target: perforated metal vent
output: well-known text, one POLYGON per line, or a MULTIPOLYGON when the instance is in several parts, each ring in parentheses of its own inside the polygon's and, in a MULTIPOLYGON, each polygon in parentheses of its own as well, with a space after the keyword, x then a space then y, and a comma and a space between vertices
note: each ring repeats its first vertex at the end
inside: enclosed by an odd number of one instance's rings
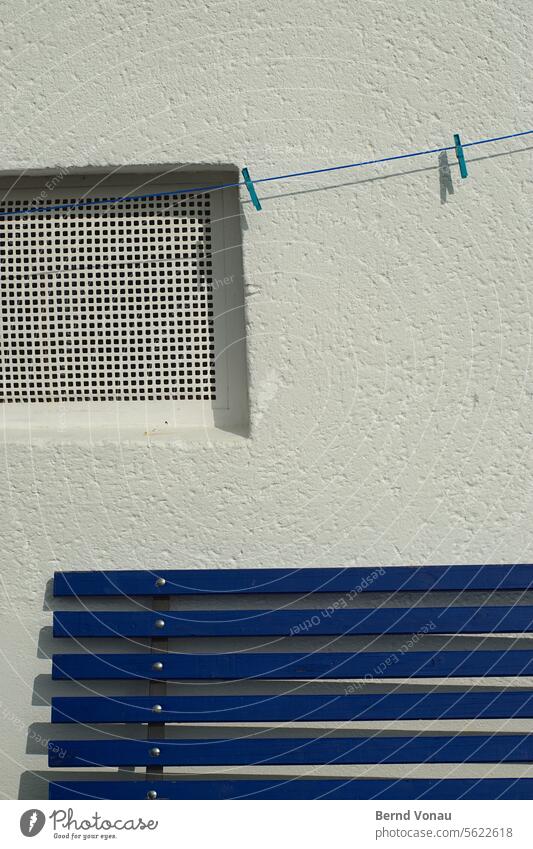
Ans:
MULTIPOLYGON (((0 218, 0 273, 2 337, 0 364, 0 402, 215 400, 215 372, 210 194, 183 194, 175 197, 103 204, 100 196, 95 204, 81 209, 0 218)), ((32 198, 0 203, 0 212, 15 212, 32 208, 32 198)), ((80 197, 57 197, 46 200, 46 206, 78 202, 80 197)))

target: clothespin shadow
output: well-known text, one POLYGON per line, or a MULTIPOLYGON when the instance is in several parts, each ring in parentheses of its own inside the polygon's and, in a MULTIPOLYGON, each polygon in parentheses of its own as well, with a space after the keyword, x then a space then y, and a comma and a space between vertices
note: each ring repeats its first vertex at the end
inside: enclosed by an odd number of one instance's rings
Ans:
POLYGON ((440 196, 441 205, 447 203, 448 195, 454 195, 454 189, 451 171, 447 151, 444 151, 439 154, 438 161, 440 196))
POLYGON ((242 168, 242 174, 247 188, 254 206, 257 211, 261 211, 262 207, 249 173, 248 168, 242 168))

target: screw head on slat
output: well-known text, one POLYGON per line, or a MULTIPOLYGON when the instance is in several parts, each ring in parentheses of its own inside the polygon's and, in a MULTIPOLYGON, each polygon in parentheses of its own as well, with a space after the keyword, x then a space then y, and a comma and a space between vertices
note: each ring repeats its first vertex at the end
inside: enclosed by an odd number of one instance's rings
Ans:
POLYGON ((153 790, 149 790, 147 794, 147 799, 157 799, 157 791, 153 790))
POLYGON ((158 713, 162 711, 163 709, 161 705, 159 704, 155 704, 154 706, 153 704, 152 710, 153 712, 158 713))
POLYGON ((162 619, 157 619, 154 624, 156 628, 161 629, 165 627, 165 621, 162 619))
POLYGON ((161 752, 159 748, 158 747, 154 747, 148 751, 151 757, 157 757, 159 756, 161 752))
POLYGON ((159 661, 152 663, 152 669, 155 670, 159 671, 163 669, 163 663, 159 661))
POLYGON ((164 578, 160 577, 155 581, 155 586, 157 587, 161 587, 165 585, 166 584, 166 580, 164 578))

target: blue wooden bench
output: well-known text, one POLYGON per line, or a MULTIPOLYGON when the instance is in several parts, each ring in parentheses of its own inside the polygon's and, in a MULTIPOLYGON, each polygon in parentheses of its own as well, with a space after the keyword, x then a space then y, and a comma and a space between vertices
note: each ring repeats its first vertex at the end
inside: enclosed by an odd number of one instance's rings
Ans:
POLYGON ((236 766, 314 766, 328 764, 475 764, 530 763, 533 759, 533 735, 516 733, 436 735, 395 733, 362 737, 346 731, 342 737, 310 731, 308 735, 230 738, 223 726, 217 739, 166 739, 164 723, 292 722, 376 720, 533 718, 533 690, 506 688, 484 690, 366 693, 347 686, 341 694, 210 695, 204 683, 201 695, 166 696, 165 682, 223 681, 356 679, 485 677, 533 675, 533 651, 529 649, 422 650, 417 643, 391 661, 392 651, 331 651, 327 648, 308 650, 306 637, 445 634, 450 635, 525 634, 533 632, 533 605, 496 603, 493 592, 533 590, 533 565, 321 569, 245 569, 82 572, 56 573, 53 595, 78 599, 80 609, 54 612, 54 636, 60 640, 113 639, 127 644, 130 651, 57 653, 53 657, 52 679, 82 682, 110 679, 146 682, 148 696, 124 696, 118 683, 114 696, 59 696, 52 699, 52 723, 79 725, 79 739, 53 739, 48 746, 50 768, 146 767, 145 776, 123 774, 103 780, 51 780, 50 799, 224 799, 228 798, 301 799, 533 799, 533 778, 448 779, 314 778, 304 769, 305 777, 256 779, 229 777, 220 768, 236 766), (293 651, 179 652, 168 648, 169 638, 290 638, 293 651), (419 593, 417 605, 349 607, 347 601, 362 593, 407 593, 419 593), (119 728, 105 739, 83 739, 84 729, 101 723, 139 723, 146 740, 121 736, 119 728), (135 611, 90 610, 90 597, 108 598, 111 609, 115 600, 134 599, 139 604, 135 611), (173 778, 162 769, 174 767, 213 767, 214 779, 197 776, 173 778), (193 595, 205 608, 201 610, 170 611, 170 597, 193 595), (488 594, 485 604, 454 604, 457 595, 474 591, 488 594), (214 609, 209 597, 237 596, 233 609, 214 609), (310 603, 306 610, 274 602, 281 593, 310 603), (452 593, 450 606, 428 603, 429 591, 452 593), (265 595, 262 610, 248 610, 242 595, 265 595), (337 594, 337 599, 321 610, 312 604, 318 593, 337 594), (139 639, 139 651, 130 648, 139 639))

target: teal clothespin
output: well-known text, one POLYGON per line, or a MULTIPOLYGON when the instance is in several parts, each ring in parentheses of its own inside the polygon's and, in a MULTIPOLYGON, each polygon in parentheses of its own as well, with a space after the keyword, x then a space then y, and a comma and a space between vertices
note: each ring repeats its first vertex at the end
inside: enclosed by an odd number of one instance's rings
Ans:
POLYGON ((454 134, 455 150, 459 165, 460 174, 463 179, 468 176, 468 172, 460 137, 459 134, 454 134))
POLYGON ((242 168, 242 174, 246 185, 250 195, 252 201, 257 211, 261 211, 262 207, 249 174, 248 168, 242 168))

